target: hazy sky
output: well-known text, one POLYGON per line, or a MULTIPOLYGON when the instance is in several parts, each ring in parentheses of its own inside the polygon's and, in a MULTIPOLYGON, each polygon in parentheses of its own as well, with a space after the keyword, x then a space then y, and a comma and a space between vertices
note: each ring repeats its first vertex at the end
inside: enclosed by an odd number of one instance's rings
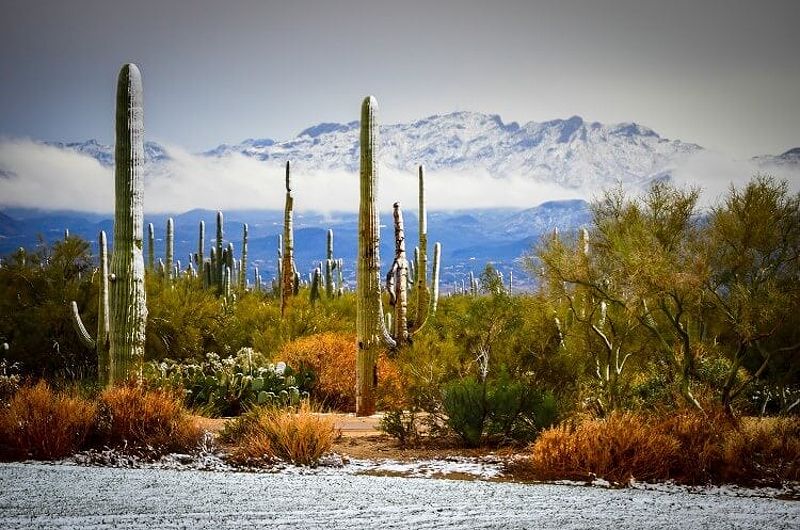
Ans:
POLYGON ((109 144, 113 141, 113 98, 117 71, 123 62, 137 62, 143 73, 145 92, 145 124, 148 138, 199 150, 252 137, 287 138, 320 121, 356 121, 362 97, 371 93, 379 99, 383 122, 397 122, 455 110, 473 110, 500 114, 505 121, 540 121, 573 115, 604 122, 635 121, 650 126, 664 136, 690 141, 742 158, 764 153, 779 153, 800 143, 800 0, 739 2, 734 0, 493 1, 278 1, 74 1, 0 0, 0 136, 73 141, 95 137, 109 144))

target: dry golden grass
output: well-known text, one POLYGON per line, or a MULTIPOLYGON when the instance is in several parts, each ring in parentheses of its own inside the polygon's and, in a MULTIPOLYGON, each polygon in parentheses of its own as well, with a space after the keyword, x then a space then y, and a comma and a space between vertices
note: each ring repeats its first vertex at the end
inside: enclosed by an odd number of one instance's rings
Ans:
POLYGON ((534 445, 531 463, 535 474, 543 479, 587 479, 595 476, 619 483, 627 483, 632 478, 643 480, 655 480, 668 476, 671 463, 678 455, 679 446, 676 440, 654 431, 651 425, 635 415, 628 413, 610 415, 607 419, 585 420, 575 425, 565 424, 549 429, 542 433, 534 445))
POLYGON ((142 446, 161 451, 188 451, 196 446, 202 435, 202 430, 192 418, 179 397, 160 390, 146 390, 139 386, 131 384, 104 390, 99 397, 99 409, 97 430, 100 442, 112 446, 142 446))
MULTIPOLYGON (((306 368, 314 372, 316 379, 312 394, 315 400, 330 408, 345 411, 355 410, 356 338, 354 334, 328 332, 300 338, 285 344, 277 357, 296 369, 306 368)), ((378 362, 378 381, 377 396, 378 405, 391 405, 390 401, 399 395, 399 373, 393 361, 382 355, 378 362)))
POLYGON ((749 477, 759 477, 765 480, 779 482, 785 480, 800 480, 800 417, 775 417, 773 418, 745 418, 741 421, 738 436, 726 441, 724 448, 724 459, 729 464, 728 471, 732 479, 745 480, 749 477))
POLYGON ((63 392, 56 392, 43 380, 35 385, 21 387, 11 399, 9 405, 0 412, 0 440, 7 449, 8 456, 14 458, 55 459, 70 455, 78 451, 84 442, 95 420, 96 407, 93 403, 82 398, 63 392))
POLYGON ((544 432, 532 447, 531 471, 534 476, 544 479, 585 479, 596 476, 618 483, 626 483, 631 479, 651 481, 672 479, 684 483, 723 483, 730 482, 747 484, 800 479, 800 418, 743 418, 737 424, 719 411, 712 410, 705 414, 692 410, 684 410, 658 416, 647 416, 630 413, 616 413, 605 419, 586 419, 560 425, 544 432))
POLYGON ((296 410, 284 410, 270 407, 256 408, 245 415, 233 421, 222 435, 237 445, 231 452, 230 461, 242 465, 258 465, 262 463, 270 463, 277 459, 299 465, 316 465, 324 454, 330 450, 339 434, 333 418, 316 413, 307 402, 303 402, 296 410))

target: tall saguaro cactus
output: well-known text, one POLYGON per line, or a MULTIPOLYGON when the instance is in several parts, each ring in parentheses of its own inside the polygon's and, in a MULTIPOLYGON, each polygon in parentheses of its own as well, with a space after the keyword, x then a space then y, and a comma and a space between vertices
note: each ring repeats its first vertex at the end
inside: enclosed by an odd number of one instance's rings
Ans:
MULTIPOLYGON (((109 296, 108 353, 107 386, 135 377, 141 379, 141 368, 144 355, 145 331, 147 314, 144 279, 143 234, 143 165, 144 161, 143 128, 143 103, 141 75, 137 66, 133 64, 125 64, 118 75, 116 110, 115 181, 114 251, 108 278, 110 282, 109 296)), ((100 378, 105 378, 104 369, 100 368, 100 378)), ((75 306, 78 323, 82 326, 75 306)), ((102 335, 97 339, 103 341, 102 335)))
POLYGON ((174 257, 174 222, 171 217, 167 219, 166 240, 166 268, 167 274, 166 281, 173 279, 174 257))
POLYGON ((155 238, 154 227, 152 223, 148 223, 148 267, 151 272, 155 270, 155 238))
POLYGON ((241 290, 245 290, 247 286, 247 274, 248 242, 248 238, 249 228, 247 223, 243 223, 243 232, 241 256, 240 265, 240 269, 238 278, 239 282, 239 286, 241 290))
POLYGON ((196 258, 196 264, 199 270, 203 269, 203 265, 205 258, 204 254, 205 252, 205 223, 202 219, 199 224, 198 250, 196 258))
POLYGON ((217 285, 218 293, 222 295, 223 285, 223 278, 225 263, 222 258, 223 256, 224 218, 222 211, 218 211, 216 217, 216 227, 215 264, 216 266, 214 271, 215 277, 215 281, 217 285))
POLYGON ((401 346, 406 343, 409 337, 407 320, 408 278, 408 261, 406 255, 404 224, 400 202, 394 202, 393 209, 395 244, 395 259, 387 279, 387 288, 390 292, 395 309, 394 328, 394 336, 397 346, 401 346))
POLYGON ((428 314, 429 308, 429 301, 430 295, 427 283, 427 212, 425 194, 425 173, 424 166, 420 165, 418 169, 418 196, 419 218, 419 230, 418 261, 417 261, 415 285, 417 293, 416 308, 416 324, 419 328, 428 314))
POLYGON ((357 339, 356 414, 360 416, 372 415, 375 410, 375 389, 377 382, 377 359, 380 346, 384 344, 394 347, 396 343, 389 335, 385 325, 381 298, 379 246, 379 216, 376 201, 376 190, 378 179, 378 169, 377 148, 378 144, 377 103, 374 97, 370 96, 363 100, 361 112, 360 153, 360 204, 358 230, 359 234, 357 280, 357 339))
POLYGON ((127 64, 122 69, 118 77, 117 96, 115 162, 115 180, 116 198, 114 232, 114 249, 111 264, 110 317, 110 356, 112 360, 112 371, 111 382, 122 381, 134 375, 140 378, 141 366, 144 356, 145 331, 147 314, 144 280, 143 243, 143 175, 144 157, 143 98, 141 76, 137 65, 127 64))
POLYGON ((291 190, 291 182, 290 178, 291 164, 287 160, 285 174, 285 184, 286 190, 283 241, 283 249, 281 271, 282 275, 281 282, 281 315, 283 315, 287 306, 289 297, 293 296, 297 286, 295 284, 294 248, 293 229, 293 198, 291 190))
POLYGON ((434 252, 432 276, 431 303, 431 314, 435 314, 438 306, 440 273, 441 251, 441 243, 436 242, 434 246, 434 252))
POLYGON ((333 256, 333 230, 329 228, 327 232, 326 251, 325 274, 325 289, 327 298, 333 298, 335 291, 333 276, 333 271, 336 266, 336 262, 333 256))

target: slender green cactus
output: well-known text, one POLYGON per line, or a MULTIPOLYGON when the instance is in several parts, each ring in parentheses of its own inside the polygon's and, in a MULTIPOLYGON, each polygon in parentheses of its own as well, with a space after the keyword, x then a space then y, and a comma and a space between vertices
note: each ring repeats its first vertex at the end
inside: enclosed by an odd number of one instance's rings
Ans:
POLYGON ((233 304, 234 298, 231 286, 231 267, 225 264, 223 272, 222 290, 223 296, 223 302, 227 305, 233 304))
POLYGON ((225 249, 224 253, 225 257, 224 266, 230 267, 231 277, 231 287, 233 287, 234 281, 234 275, 236 268, 236 263, 234 251, 234 246, 232 242, 229 242, 225 249))
POLYGON ((327 232, 326 259, 325 264, 325 285, 326 297, 330 299, 334 297, 335 287, 333 277, 333 273, 336 263, 333 257, 333 230, 329 229, 327 232))
POLYGON ((216 248, 211 246, 210 253, 210 258, 209 260, 211 273, 210 276, 210 282, 209 287, 218 283, 216 273, 218 269, 218 262, 216 248))
POLYGON ((212 270, 212 265, 210 261, 205 261, 207 262, 203 262, 203 289, 209 289, 213 285, 212 270))
POLYGON ((423 165, 419 165, 418 170, 418 194, 419 250, 419 254, 415 274, 415 284, 417 292, 416 309, 416 322, 420 325, 426 318, 429 306, 429 300, 430 294, 427 282, 427 236, 427 209, 425 191, 425 170, 423 165))
POLYGON ((109 275, 107 241, 105 230, 101 231, 98 238, 99 254, 99 275, 97 339, 92 339, 81 319, 76 302, 71 303, 73 322, 78 335, 87 348, 96 350, 98 361, 97 369, 98 381, 101 386, 107 386, 113 373, 112 364, 109 352, 109 275))
POLYGON ((344 260, 340 257, 336 262, 337 276, 338 274, 337 283, 337 297, 342 296, 344 291, 343 268, 344 260))
POLYGON ((319 267, 318 267, 313 270, 310 292, 310 301, 313 307, 320 298, 321 294, 321 271, 319 267))
POLYGON ((249 228, 247 222, 243 226, 242 248, 241 255, 239 277, 239 288, 244 291, 247 287, 247 269, 248 247, 248 236, 249 228))
POLYGON ((285 172, 285 184, 286 190, 284 220, 282 264, 281 295, 281 315, 284 315, 290 296, 294 295, 299 287, 299 283, 296 279, 297 274, 294 259, 293 218, 293 197, 291 187, 291 163, 287 160, 285 172))
POLYGON ((196 257, 196 264, 199 268, 203 268, 203 263, 205 259, 205 224, 202 219, 199 224, 198 251, 196 257))
POLYGON ((378 209, 376 202, 376 190, 378 179, 378 168, 377 149, 378 145, 377 102, 373 96, 364 99, 361 110, 360 157, 360 197, 357 283, 357 338, 356 413, 359 417, 373 414, 375 410, 375 389, 377 377, 377 359, 380 347, 385 344, 394 347, 395 343, 386 330, 381 299, 379 245, 380 238, 378 209))
POLYGON ((166 269, 168 273, 166 278, 168 282, 170 280, 174 277, 173 271, 174 267, 174 222, 171 217, 167 219, 166 236, 166 249, 165 253, 166 257, 166 269))
POLYGON ((154 227, 152 223, 148 223, 148 268, 151 272, 155 270, 155 238, 154 227))
POLYGON ((223 254, 224 222, 224 217, 222 211, 218 211, 216 217, 216 247, 215 245, 216 254, 215 281, 217 285, 218 293, 222 294, 224 268, 226 264, 222 258, 223 254))
POLYGON ((434 251, 432 277, 431 302, 430 314, 435 314, 438 306, 440 273, 441 253, 441 244, 437 241, 434 245, 434 251))

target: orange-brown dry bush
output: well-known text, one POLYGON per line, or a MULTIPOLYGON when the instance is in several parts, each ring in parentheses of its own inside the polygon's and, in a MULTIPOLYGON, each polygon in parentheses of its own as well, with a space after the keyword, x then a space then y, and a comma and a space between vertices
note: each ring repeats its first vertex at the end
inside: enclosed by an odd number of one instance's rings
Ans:
POLYGON ((277 459, 299 465, 316 465, 321 457, 330 450, 339 433, 335 426, 334 417, 319 414, 305 400, 295 411, 270 407, 258 407, 235 420, 226 429, 224 436, 237 446, 231 451, 229 461, 241 465, 258 465, 271 463, 277 459))
POLYGON ((672 461, 678 457, 679 445, 675 439, 657 432, 651 423, 636 415, 629 413, 615 413, 607 418, 583 420, 576 424, 565 423, 547 430, 541 434, 533 446, 531 463, 536 476, 545 479, 588 479, 595 476, 619 483, 628 483, 632 477, 641 480, 653 480, 667 478, 672 461))
POLYGON ((106 389, 99 396, 98 430, 99 440, 108 446, 146 446, 157 450, 172 451, 182 451, 189 450, 196 446, 202 435, 202 430, 191 417, 180 398, 171 393, 160 390, 148 390, 133 384, 106 389))
POLYGON ((45 381, 40 381, 35 386, 22 386, 11 399, 9 405, 0 412, 0 445, 6 446, 6 456, 13 458, 57 459, 72 454, 81 448, 94 422, 96 409, 94 404, 82 398, 63 392, 55 392, 45 381))
POLYGON ((778 482, 786 480, 800 481, 800 418, 796 417, 743 418, 737 436, 727 440, 724 450, 724 458, 727 464, 728 479, 746 483, 749 479, 757 478, 771 482, 778 482))
POLYGON ((718 410, 712 409, 704 413, 694 410, 685 410, 650 416, 631 413, 616 413, 605 419, 586 419, 568 422, 544 432, 534 444, 530 464, 534 477, 545 479, 583 479, 596 476, 620 483, 626 483, 632 478, 639 480, 675 480, 682 483, 737 483, 748 484, 800 479, 800 418, 743 418, 736 422, 718 410))
MULTIPOLYGON (((314 399, 330 408, 345 411, 353 411, 355 407, 356 359, 357 350, 355 334, 327 332, 300 338, 285 344, 278 357, 294 369, 310 369, 315 375, 315 383, 311 393, 314 399)), ((399 394, 399 373, 393 361, 381 354, 378 363, 378 378, 377 399, 379 407, 391 405, 399 394)))

